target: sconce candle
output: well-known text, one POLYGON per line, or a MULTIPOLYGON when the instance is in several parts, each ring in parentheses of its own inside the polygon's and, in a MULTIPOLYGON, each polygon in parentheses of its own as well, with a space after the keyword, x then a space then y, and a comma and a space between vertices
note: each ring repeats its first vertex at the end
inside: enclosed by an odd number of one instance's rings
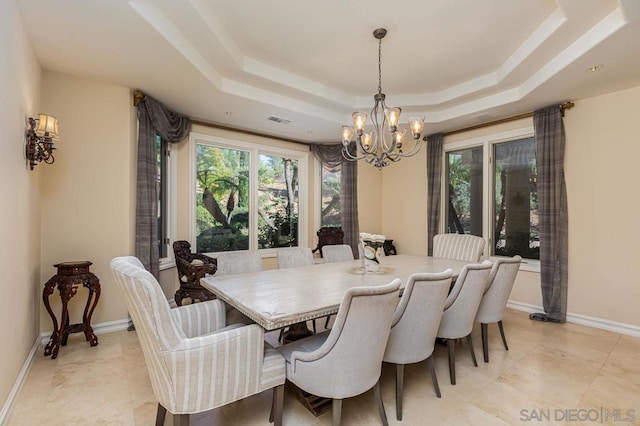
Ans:
POLYGON ((43 162, 47 164, 52 164, 55 160, 53 154, 55 149, 53 141, 59 139, 58 122, 57 118, 44 114, 39 114, 39 119, 29 118, 28 121, 29 126, 26 132, 26 142, 25 153, 31 170, 33 170, 38 163, 43 162))

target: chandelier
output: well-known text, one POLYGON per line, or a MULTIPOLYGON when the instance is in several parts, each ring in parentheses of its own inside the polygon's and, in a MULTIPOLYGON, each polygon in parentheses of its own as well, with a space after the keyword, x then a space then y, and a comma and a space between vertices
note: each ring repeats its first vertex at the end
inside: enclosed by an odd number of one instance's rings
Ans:
POLYGON ((369 115, 365 112, 356 112, 352 113, 353 121, 353 126, 342 126, 342 142, 343 146, 342 153, 344 158, 350 161, 364 160, 380 169, 403 158, 415 155, 421 147, 420 138, 424 124, 424 119, 412 116, 408 121, 413 141, 411 148, 406 153, 403 149, 403 141, 406 131, 398 129, 401 108, 395 107, 387 107, 385 101, 385 95, 382 91, 381 76, 381 42, 388 32, 383 27, 373 31, 373 35, 379 42, 378 55, 378 93, 374 95, 374 105, 369 115), (370 119, 373 127, 367 134, 365 130, 367 115, 370 119), (355 150, 349 147, 355 134, 355 150))

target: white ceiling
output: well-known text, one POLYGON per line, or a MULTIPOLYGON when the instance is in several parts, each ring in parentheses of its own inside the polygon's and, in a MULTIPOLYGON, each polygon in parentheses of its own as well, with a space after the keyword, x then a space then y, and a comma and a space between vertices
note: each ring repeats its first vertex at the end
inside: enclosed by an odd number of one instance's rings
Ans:
POLYGON ((399 2, 342 0, 305 1, 295 0, 17 0, 42 68, 97 79, 144 91, 178 111, 201 120, 302 141, 337 142, 341 124, 350 124, 353 110, 370 110, 377 87, 378 45, 371 32, 382 26, 390 31, 382 43, 382 86, 389 105, 402 107, 404 121, 412 115, 425 116, 425 135, 526 112, 554 103, 583 98, 640 85, 640 0, 404 0, 399 2), (291 120, 291 124, 278 124, 266 119, 271 115, 291 120), (590 73, 584 69, 602 63, 603 69, 590 73))

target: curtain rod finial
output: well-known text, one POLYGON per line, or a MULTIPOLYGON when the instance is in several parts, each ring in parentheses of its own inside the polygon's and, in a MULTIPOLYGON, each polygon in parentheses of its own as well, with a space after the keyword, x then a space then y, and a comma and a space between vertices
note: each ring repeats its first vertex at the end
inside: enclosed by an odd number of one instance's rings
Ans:
POLYGON ((138 106, 138 104, 146 99, 146 95, 142 92, 141 91, 136 89, 133 94, 133 104, 134 106, 138 106))
POLYGON ((575 105, 575 103, 570 101, 568 101, 561 104, 559 104, 559 107, 562 117, 564 117, 565 110, 573 108, 575 105))

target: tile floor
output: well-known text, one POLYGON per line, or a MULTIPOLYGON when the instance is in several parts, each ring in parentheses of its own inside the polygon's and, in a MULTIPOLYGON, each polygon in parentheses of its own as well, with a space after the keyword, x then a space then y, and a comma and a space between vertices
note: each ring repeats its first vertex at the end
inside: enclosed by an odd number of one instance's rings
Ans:
MULTIPOLYGON (((526 313, 507 310, 504 320, 510 351, 503 350, 497 326, 490 326, 490 363, 483 363, 479 330, 473 332, 479 368, 473 367, 469 353, 464 345, 459 346, 457 361, 457 386, 451 386, 449 380, 446 347, 437 345, 435 355, 436 368, 442 393, 442 399, 436 398, 425 362, 405 367, 404 421, 400 422, 395 419, 394 367, 384 365, 382 377, 382 394, 390 424, 416 425, 439 424, 463 425, 538 424, 575 424, 586 417, 582 424, 606 423, 623 425, 640 424, 640 339, 574 324, 550 324, 530 321, 526 313)), ((153 425, 157 407, 136 333, 123 331, 99 335, 100 345, 91 349, 80 334, 73 335, 55 361, 43 356, 43 347, 38 353, 9 418, 8 425, 153 425)), ((267 425, 272 393, 268 391, 195 417, 195 425, 267 425)), ((343 402, 342 425, 376 425, 380 423, 372 391, 343 402)), ((284 425, 331 425, 330 411, 316 418, 298 403, 291 392, 285 391, 284 425)), ((273 342, 278 338, 274 332, 267 334, 267 340, 273 342)))

